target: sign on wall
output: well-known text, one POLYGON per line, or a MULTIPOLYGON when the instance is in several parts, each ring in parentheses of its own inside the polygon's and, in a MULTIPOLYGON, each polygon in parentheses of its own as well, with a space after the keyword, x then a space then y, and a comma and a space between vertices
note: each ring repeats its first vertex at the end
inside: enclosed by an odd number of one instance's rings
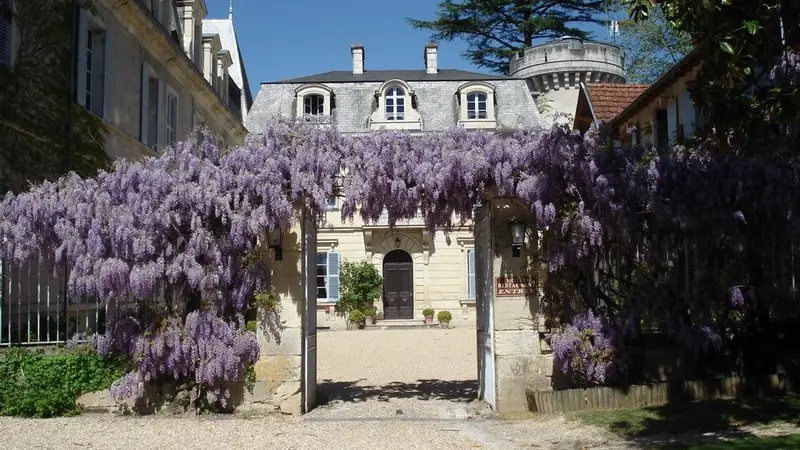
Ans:
POLYGON ((529 277, 524 276, 522 277, 497 277, 495 282, 496 296, 518 296, 534 294, 536 293, 535 281, 529 277))

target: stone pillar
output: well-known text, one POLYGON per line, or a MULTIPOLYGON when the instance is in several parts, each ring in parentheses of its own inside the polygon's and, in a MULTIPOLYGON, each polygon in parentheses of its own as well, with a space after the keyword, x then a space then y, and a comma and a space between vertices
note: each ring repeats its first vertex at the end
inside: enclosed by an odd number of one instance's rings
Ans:
POLYGON ((297 222, 289 229, 283 232, 282 261, 275 261, 275 251, 269 251, 270 280, 280 305, 279 317, 276 324, 268 314, 260 314, 257 333, 260 349, 260 358, 255 365, 256 385, 252 394, 248 399, 251 407, 259 405, 271 409, 277 409, 286 414, 302 414, 303 317, 305 306, 305 291, 303 269, 303 234, 305 230, 301 222, 297 222))
POLYGON ((494 350, 497 393, 496 408, 498 412, 516 412, 528 410, 525 390, 529 388, 541 390, 550 389, 553 362, 551 356, 542 354, 539 330, 539 301, 544 272, 540 267, 537 248, 538 242, 533 213, 513 199, 493 199, 492 204, 492 225, 494 292, 493 306, 494 350), (528 226, 525 247, 521 248, 519 256, 513 256, 510 229, 510 221, 525 221, 528 226))

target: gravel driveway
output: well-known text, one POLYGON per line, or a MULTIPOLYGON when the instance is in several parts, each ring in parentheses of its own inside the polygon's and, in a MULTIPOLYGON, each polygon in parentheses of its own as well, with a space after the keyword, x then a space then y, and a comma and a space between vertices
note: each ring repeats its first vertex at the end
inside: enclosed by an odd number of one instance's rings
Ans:
POLYGON ((358 449, 470 449, 479 448, 504 450, 530 448, 575 449, 585 448, 600 449, 631 448, 602 430, 566 422, 563 418, 512 420, 495 419, 481 402, 476 401, 476 379, 475 332, 472 327, 446 330, 430 329, 323 331, 318 336, 318 370, 320 407, 302 417, 273 415, 263 416, 122 417, 111 415, 87 414, 79 417, 42 420, 0 418, 0 449, 159 449, 358 449))

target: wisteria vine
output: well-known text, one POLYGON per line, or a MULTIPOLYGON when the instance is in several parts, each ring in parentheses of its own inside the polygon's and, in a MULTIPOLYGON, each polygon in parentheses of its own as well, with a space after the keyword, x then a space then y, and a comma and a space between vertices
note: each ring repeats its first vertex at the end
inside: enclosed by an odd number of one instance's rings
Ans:
MULTIPOLYGON (((342 216, 373 222, 386 212, 390 224, 421 215, 430 230, 447 229, 471 219, 475 207, 489 195, 516 196, 535 213, 535 227, 541 232, 540 257, 550 274, 545 282, 544 312, 565 324, 582 310, 635 322, 649 320, 677 337, 690 336, 691 345, 705 348, 723 333, 718 311, 748 307, 741 292, 730 302, 727 294, 754 281, 748 266, 736 266, 708 284, 708 292, 671 291, 669 263, 679 252, 664 246, 675 237, 712 240, 734 257, 763 243, 752 238, 775 232, 782 240, 797 238, 794 210, 800 199, 800 165, 796 159, 730 157, 677 148, 669 152, 607 148, 595 129, 584 135, 562 128, 521 130, 508 135, 458 130, 419 136, 396 132, 380 132, 364 136, 344 136, 331 126, 306 123, 274 122, 261 135, 251 135, 244 145, 222 154, 209 138, 180 143, 156 158, 116 162, 112 171, 86 180, 70 175, 0 201, 0 257, 20 263, 38 254, 70 268, 69 295, 97 295, 106 307, 108 326, 101 348, 127 354, 136 366, 114 389, 118 396, 140 396, 145 382, 163 377, 192 379, 211 403, 227 400, 224 383, 237 380, 259 355, 254 334, 244 329, 242 315, 249 309, 255 293, 269 288, 268 266, 249 263, 264 232, 296 222, 299 204, 322 216, 328 197, 339 194, 343 200, 342 216), (586 288, 588 277, 615 257, 616 271, 586 288), (131 297, 157 311, 149 316, 119 308, 131 297)), ((763 286, 750 286, 748 299, 763 286)))

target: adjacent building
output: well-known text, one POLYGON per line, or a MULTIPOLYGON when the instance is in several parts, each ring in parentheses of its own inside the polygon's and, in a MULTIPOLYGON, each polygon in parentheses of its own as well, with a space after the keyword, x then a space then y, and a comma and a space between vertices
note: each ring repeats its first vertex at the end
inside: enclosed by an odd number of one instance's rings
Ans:
MULTIPOLYGON (((402 130, 415 134, 439 132, 456 127, 494 132, 510 131, 539 124, 541 118, 525 81, 508 77, 440 68, 438 62, 438 45, 428 43, 423 50, 423 67, 417 70, 369 70, 365 65, 365 47, 353 44, 350 51, 352 70, 333 71, 292 79, 262 83, 245 123, 252 133, 262 132, 269 121, 278 118, 301 119, 309 115, 319 124, 332 123, 344 134, 356 135, 383 130, 402 130)), ((386 218, 374 224, 341 221, 338 199, 331 199, 326 219, 332 226, 318 231, 317 283, 318 322, 319 326, 340 326, 345 323, 334 319, 333 308, 339 297, 338 268, 342 261, 369 261, 379 269, 384 277, 383 301, 378 306, 385 319, 421 319, 424 308, 452 311, 455 323, 459 318, 474 319, 475 292, 474 235, 468 225, 446 236, 441 232, 433 234, 426 232, 421 219, 407 221, 390 230, 386 218)))
POLYGON ((695 103, 690 92, 691 85, 698 75, 703 59, 702 49, 696 49, 681 60, 651 85, 603 84, 581 84, 579 98, 575 114, 574 127, 583 132, 593 123, 601 121, 611 125, 611 136, 617 145, 641 145, 665 148, 676 145, 696 132, 703 126, 703 113, 695 103))
MULTIPOLYGON (((92 0, 93 8, 76 8, 72 33, 75 42, 69 46, 73 57, 70 72, 72 99, 92 117, 100 119, 101 127, 106 133, 102 140, 105 152, 111 160, 157 155, 167 147, 187 138, 199 126, 205 126, 223 148, 243 143, 247 133, 243 120, 253 101, 234 29, 232 11, 226 19, 207 20, 206 0, 92 0)), ((95 332, 103 326, 103 311, 93 299, 66 297, 63 267, 53 271, 42 261, 35 260, 21 267, 0 261, 0 346, 15 343, 60 343, 76 332, 95 332)), ((17 21, 22 0, 0 0, 0 66, 13 70, 17 53, 23 44, 17 21)))

